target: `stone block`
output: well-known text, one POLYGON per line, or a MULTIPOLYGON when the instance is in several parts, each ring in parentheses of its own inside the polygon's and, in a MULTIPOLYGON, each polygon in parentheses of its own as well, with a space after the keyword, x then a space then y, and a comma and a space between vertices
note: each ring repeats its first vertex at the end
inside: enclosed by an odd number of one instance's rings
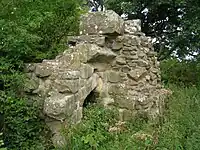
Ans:
POLYGON ((87 64, 82 64, 80 70, 80 74, 81 78, 86 79, 87 79, 92 76, 93 72, 94 72, 94 68, 91 66, 87 64))
POLYGON ((126 60, 125 59, 121 57, 117 57, 116 59, 116 63, 120 65, 125 65, 126 64, 126 60))
POLYGON ((112 50, 116 51, 122 49, 123 47, 123 43, 118 42, 114 41, 112 45, 112 50))
POLYGON ((107 34, 123 34, 124 30, 124 22, 122 18, 117 14, 113 11, 112 10, 108 10, 104 12, 99 12, 84 14, 86 15, 81 16, 80 27, 80 34, 83 35, 89 34, 90 35, 107 34))
POLYGON ((119 117, 120 121, 129 121, 133 119, 135 114, 136 113, 126 109, 119 109, 119 117))
POLYGON ((135 20, 129 20, 125 21, 125 33, 131 34, 135 34, 137 32, 141 31, 141 20, 137 19, 135 20))
POLYGON ((120 82, 121 80, 120 73, 115 71, 108 71, 106 72, 107 76, 107 80, 112 83, 120 82))
POLYGON ((75 96, 74 95, 70 95, 66 96, 62 94, 56 93, 51 96, 45 99, 44 104, 44 113, 48 116, 57 120, 63 121, 62 120, 66 119, 66 117, 72 115, 72 111, 73 112, 75 108, 76 110, 75 98, 74 100, 75 96))
POLYGON ((134 99, 130 99, 132 98, 127 95, 117 95, 119 96, 115 97, 115 105, 116 103, 118 107, 127 109, 132 110, 135 108, 135 101, 132 100, 134 99))
POLYGON ((51 75, 51 71, 48 66, 37 65, 35 71, 36 76, 41 77, 39 78, 47 77, 51 75))
POLYGON ((73 80, 58 80, 57 78, 54 82, 53 86, 52 84, 54 90, 56 90, 61 93, 76 93, 81 86, 80 84, 80 80, 79 79, 73 80))
POLYGON ((137 68, 133 70, 132 70, 128 73, 129 77, 137 81, 138 81, 138 79, 147 73, 147 70, 144 68, 137 68))
POLYGON ((67 80, 71 80, 78 79, 80 76, 80 71, 72 71, 74 70, 70 71, 59 72, 59 78, 65 80, 66 79, 67 80))

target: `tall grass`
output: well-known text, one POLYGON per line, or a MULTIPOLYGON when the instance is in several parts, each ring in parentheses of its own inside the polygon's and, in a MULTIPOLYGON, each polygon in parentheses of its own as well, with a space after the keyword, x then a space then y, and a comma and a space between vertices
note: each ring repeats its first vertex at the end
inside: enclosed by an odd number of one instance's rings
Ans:
POLYGON ((167 115, 166 115, 164 124, 160 127, 159 132, 159 139, 158 146, 157 144, 158 149, 173 149, 180 150, 184 149, 189 150, 199 150, 200 148, 200 115, 199 117, 200 111, 200 87, 194 87, 184 88, 173 85, 169 85, 170 89, 174 90, 173 91, 173 95, 169 98, 168 103, 167 115))

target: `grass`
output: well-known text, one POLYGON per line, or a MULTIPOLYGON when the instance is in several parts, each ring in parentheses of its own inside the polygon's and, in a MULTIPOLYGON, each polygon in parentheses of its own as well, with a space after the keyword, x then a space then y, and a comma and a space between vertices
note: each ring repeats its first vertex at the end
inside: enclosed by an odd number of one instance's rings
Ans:
POLYGON ((116 118, 116 113, 111 110, 107 110, 99 106, 92 105, 86 108, 84 112, 84 119, 80 124, 76 125, 65 131, 65 136, 68 144, 67 144, 61 149, 66 150, 199 150, 200 144, 200 96, 199 88, 197 87, 184 88, 171 85, 168 87, 174 92, 169 98, 167 102, 167 107, 164 119, 164 121, 156 124, 140 119, 123 124, 119 124, 116 118), (109 129, 118 130, 113 132, 109 129))

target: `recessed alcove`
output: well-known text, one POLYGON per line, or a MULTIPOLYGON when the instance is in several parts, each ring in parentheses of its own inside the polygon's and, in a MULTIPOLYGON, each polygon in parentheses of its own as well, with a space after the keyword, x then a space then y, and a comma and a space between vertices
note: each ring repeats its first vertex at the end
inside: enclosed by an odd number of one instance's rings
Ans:
POLYGON ((83 108, 85 108, 91 104, 93 104, 97 103, 97 99, 99 94, 93 90, 94 91, 91 91, 89 95, 88 95, 84 101, 83 106, 83 108))

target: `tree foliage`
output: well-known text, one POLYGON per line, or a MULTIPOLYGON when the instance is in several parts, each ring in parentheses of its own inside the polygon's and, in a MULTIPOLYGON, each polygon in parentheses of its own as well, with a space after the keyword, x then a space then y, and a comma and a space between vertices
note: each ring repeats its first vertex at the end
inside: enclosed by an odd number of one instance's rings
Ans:
POLYGON ((39 111, 37 105, 34 103, 27 103, 31 101, 24 96, 21 90, 23 87, 23 83, 24 79, 23 70, 24 63, 33 62, 39 62, 45 59, 50 59, 56 56, 61 51, 66 49, 65 41, 68 35, 75 34, 78 32, 79 16, 82 12, 80 6, 82 2, 78 0, 7 0, 1 0, 0 3, 0 114, 4 114, 4 141, 6 146, 10 149, 48 149, 45 145, 45 141, 43 133, 46 132, 45 128, 39 116, 39 111))
POLYGON ((156 0, 152 1, 146 0, 107 0, 106 5, 107 9, 111 9, 115 11, 120 15, 125 14, 127 15, 127 19, 141 19, 142 23, 142 31, 146 33, 147 36, 150 36, 157 39, 154 45, 159 55, 159 59, 162 60, 166 58, 170 57, 171 54, 176 53, 179 58, 185 58, 186 55, 192 55, 196 52, 199 53, 200 39, 200 0, 156 0))
POLYGON ((87 5, 86 3, 86 5, 90 7, 93 7, 97 10, 101 9, 99 10, 103 11, 104 4, 104 0, 86 0, 87 5))

